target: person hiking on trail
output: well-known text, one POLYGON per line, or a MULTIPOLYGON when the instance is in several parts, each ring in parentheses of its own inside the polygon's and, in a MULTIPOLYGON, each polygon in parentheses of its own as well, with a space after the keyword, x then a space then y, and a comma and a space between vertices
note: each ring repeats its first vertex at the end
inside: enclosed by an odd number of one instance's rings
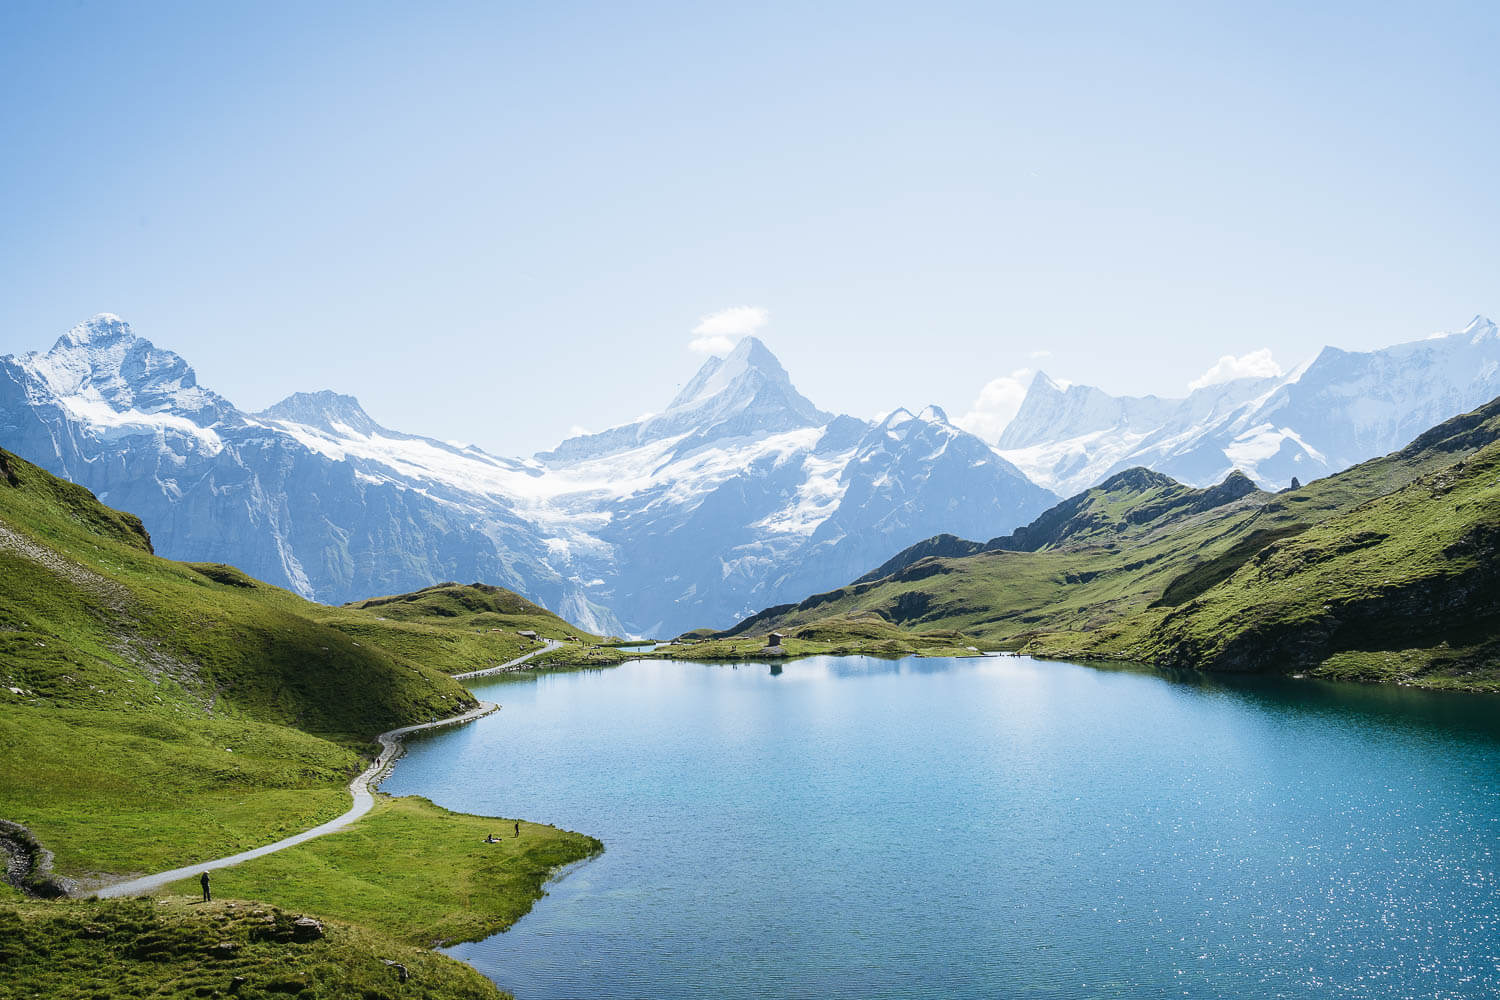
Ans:
POLYGON ((519 838, 519 824, 517 820, 514 825, 515 838, 519 838))
POLYGON ((200 880, 202 888, 203 898, 203 902, 207 902, 211 901, 210 882, 209 872, 205 871, 201 875, 200 880))

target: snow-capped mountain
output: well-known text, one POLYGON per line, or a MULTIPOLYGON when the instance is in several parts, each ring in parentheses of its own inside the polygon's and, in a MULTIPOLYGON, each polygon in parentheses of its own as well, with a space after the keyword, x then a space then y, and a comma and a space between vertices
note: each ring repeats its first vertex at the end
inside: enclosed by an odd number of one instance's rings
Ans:
POLYGON ((999 438, 998 451, 1036 482, 1066 496, 1082 491, 1127 468, 1143 465, 1195 486, 1208 486, 1237 468, 1266 488, 1280 489, 1296 477, 1305 482, 1399 448, 1427 428, 1500 396, 1500 333, 1489 319, 1477 317, 1459 332, 1369 352, 1353 352, 1327 347, 1314 359, 1284 376, 1241 379, 1200 388, 1184 398, 1115 397, 1089 386, 1062 386, 1042 373, 1035 377, 1018 413, 999 438))
POLYGON ((259 413, 246 413, 199 385, 185 360, 134 335, 119 318, 103 314, 65 334, 48 352, 0 358, 0 443, 142 517, 164 556, 229 563, 310 597, 332 602, 406 590, 447 578, 507 585, 593 630, 665 635, 703 624, 721 625, 763 606, 836 585, 921 538, 944 531, 989 537, 1024 523, 1057 500, 934 407, 915 415, 900 409, 878 424, 826 414, 797 392, 781 365, 760 341, 747 337, 726 359, 711 358, 663 412, 632 424, 574 438, 530 460, 510 459, 382 427, 350 396, 300 392, 259 413))
POLYGON ((141 515, 162 553, 181 560, 230 562, 261 578, 331 602, 410 589, 413 582, 452 578, 485 580, 525 592, 556 607, 575 607, 581 594, 545 560, 547 550, 532 525, 493 501, 467 502, 463 495, 439 496, 423 487, 442 481, 434 468, 465 469, 483 464, 439 443, 383 431, 349 397, 295 396, 262 415, 243 414, 221 396, 199 386, 187 361, 136 336, 118 317, 102 315, 71 330, 47 352, 0 358, 0 442, 17 453, 90 488, 106 503, 141 515), (332 440, 345 432, 375 454, 329 460, 332 440))

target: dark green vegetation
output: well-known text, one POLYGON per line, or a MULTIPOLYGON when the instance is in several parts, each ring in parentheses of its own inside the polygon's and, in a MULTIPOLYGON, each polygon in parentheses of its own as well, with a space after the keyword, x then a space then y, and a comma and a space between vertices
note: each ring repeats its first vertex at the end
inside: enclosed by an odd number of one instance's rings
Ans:
MULTIPOLYGON (((574 629, 528 602, 495 588, 448 585, 346 608, 323 608, 222 565, 180 563, 158 558, 138 519, 102 506, 90 493, 0 450, 0 818, 25 825, 27 835, 55 853, 55 875, 82 891, 116 878, 232 853, 308 828, 349 808, 347 781, 363 767, 378 731, 457 714, 478 702, 448 674, 493 664, 525 649, 517 625, 549 636, 574 629)), ((495 996, 488 982, 435 955, 418 963, 449 968, 419 989, 396 990, 387 967, 351 957, 347 949, 401 951, 386 931, 414 941, 512 922, 533 900, 548 867, 589 855, 599 845, 576 835, 534 826, 526 854, 505 866, 450 849, 486 820, 385 800, 345 843, 360 842, 341 867, 309 848, 278 862, 281 877, 260 885, 260 898, 278 906, 297 887, 332 917, 364 920, 408 886, 364 881, 383 864, 384 836, 399 838, 392 875, 415 869, 419 857, 453 866, 441 876, 453 884, 364 929, 340 931, 318 952, 283 954, 290 945, 276 938, 247 940, 235 958, 212 957, 193 935, 238 934, 205 926, 195 910, 78 903, 12 905, 19 894, 5 885, 0 919, 23 922, 24 950, 0 952, 0 991, 35 982, 38 995, 209 995, 242 958, 256 969, 251 983, 272 984, 272 967, 285 960, 283 993, 317 979, 307 996, 382 995, 495 996), (96 914, 125 914, 118 929, 98 934, 96 914)))
POLYGON ((467 691, 434 668, 350 636, 317 620, 322 608, 225 566, 179 563, 156 557, 137 519, 101 506, 90 493, 5 453, 6 475, 0 474, 0 683, 28 692, 9 698, 31 707, 146 711, 166 716, 250 719, 360 739, 395 725, 447 715, 476 703, 467 691))
POLYGON ((90 493, 0 452, 0 730, 6 767, 0 768, 0 817, 22 823, 55 852, 58 873, 87 880, 98 872, 140 872, 171 860, 229 853, 336 814, 348 805, 343 787, 361 765, 357 754, 379 730, 454 714, 477 701, 445 673, 316 621, 317 606, 225 567, 176 563, 156 557, 138 521, 100 505, 90 493))
POLYGON ((468 966, 355 926, 324 921, 322 937, 302 940, 293 921, 301 914, 270 906, 218 903, 188 906, 140 900, 102 902, 27 903, 0 908, 0 997, 58 1000, 140 997, 236 997, 252 1000, 293 996, 317 1000, 419 997, 447 1000, 492 1000, 499 994, 491 983, 468 966), (401 983, 398 965, 405 969, 408 981, 401 983))
MULTIPOLYGON (((433 946, 478 939, 508 928, 542 895, 542 886, 553 869, 597 854, 603 845, 592 838, 521 821, 519 838, 513 835, 513 820, 452 813, 418 797, 380 800, 370 815, 346 830, 214 874, 216 892, 225 896, 277 900, 281 905, 340 916, 418 946, 433 946), (488 834, 498 838, 498 843, 485 843, 488 834)), ((172 889, 191 898, 199 889, 191 878, 172 889)))
POLYGON ((24 823, 42 844, 55 852, 58 872, 87 888, 95 884, 95 873, 148 873, 201 858, 212 858, 267 843, 337 816, 350 807, 346 781, 363 766, 356 752, 294 729, 239 719, 186 719, 161 713, 12 707, 0 709, 0 817, 24 823))
POLYGON ((818 655, 863 655, 894 658, 912 655, 963 657, 979 652, 972 638, 952 629, 936 628, 915 630, 900 627, 876 616, 839 617, 822 619, 791 629, 779 644, 771 646, 765 633, 752 634, 738 629, 722 634, 705 629, 689 632, 668 643, 659 644, 653 649, 641 649, 639 643, 593 642, 570 643, 527 662, 526 669, 553 670, 598 668, 616 665, 632 659, 672 659, 694 661, 771 661, 818 655))
POLYGON ((910 655, 959 656, 973 655, 977 650, 970 638, 955 630, 938 628, 915 630, 903 628, 877 616, 832 616, 790 629, 778 646, 768 648, 765 636, 735 632, 704 639, 680 641, 650 654, 654 658, 697 660, 738 660, 779 659, 818 655, 859 655, 898 657, 910 655))
POLYGON ((977 638, 983 646, 1059 657, 1106 658, 1216 670, 1299 672, 1335 677, 1482 690, 1500 689, 1500 592, 1493 567, 1500 534, 1500 400, 1434 428, 1398 452, 1281 494, 1262 493, 1238 472, 1211 489, 1196 490, 1144 469, 1129 470, 1061 504, 1016 533, 981 544, 942 535, 902 552, 873 573, 843 588, 762 612, 719 636, 751 638, 776 630, 795 637, 811 629, 832 637, 866 622, 884 623, 912 634, 946 628, 977 638))
POLYGON ((520 636, 521 631, 530 631, 545 639, 578 639, 587 643, 598 639, 511 591, 482 584, 465 585, 443 583, 409 594, 376 598, 337 608, 319 608, 318 619, 357 639, 367 640, 415 661, 440 664, 447 673, 462 673, 494 666, 541 647, 542 643, 520 636))

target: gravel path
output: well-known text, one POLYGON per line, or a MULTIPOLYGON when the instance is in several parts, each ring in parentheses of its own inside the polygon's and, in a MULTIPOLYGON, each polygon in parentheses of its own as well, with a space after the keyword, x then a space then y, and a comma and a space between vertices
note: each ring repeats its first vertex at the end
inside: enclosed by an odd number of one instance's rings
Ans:
POLYGON ((493 675, 514 670, 532 658, 561 647, 563 643, 557 640, 547 639, 543 648, 533 651, 522 656, 497 666, 475 671, 453 675, 454 679, 461 681, 493 675))
POLYGON ((402 727, 380 734, 377 738, 382 748, 375 761, 348 785, 354 800, 351 808, 341 816, 308 830, 276 842, 226 857, 202 862, 100 888, 94 893, 101 898, 140 895, 156 891, 171 883, 197 875, 204 871, 228 867, 291 847, 345 828, 370 811, 374 803, 373 790, 399 754, 403 737, 417 731, 467 723, 496 711, 499 706, 482 702, 477 708, 457 716, 426 723, 402 727))
MULTIPOLYGON (((276 842, 229 856, 202 862, 106 886, 95 891, 98 897, 107 898, 147 894, 161 889, 172 883, 207 871, 228 867, 291 847, 345 828, 370 811, 374 803, 374 790, 400 752, 402 737, 416 731, 466 723, 497 710, 497 705, 482 702, 479 707, 461 715, 437 721, 393 729, 376 737, 383 748, 375 761, 348 785, 355 801, 347 812, 321 825, 276 842)), ((453 679, 461 681, 493 675, 514 670, 533 658, 562 646, 563 642, 548 639, 543 647, 494 667, 455 675, 453 679)), ((0 535, 0 546, 10 540, 0 535)))

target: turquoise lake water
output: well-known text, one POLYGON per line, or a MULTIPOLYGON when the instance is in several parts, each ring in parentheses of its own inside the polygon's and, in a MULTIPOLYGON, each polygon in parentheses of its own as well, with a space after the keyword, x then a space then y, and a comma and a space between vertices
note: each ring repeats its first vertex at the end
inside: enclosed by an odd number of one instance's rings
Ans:
POLYGON ((511 931, 449 950, 522 999, 730 997, 1492 997, 1500 988, 1500 699, 1288 681, 1220 681, 1007 658, 969 660, 824 658, 770 666, 637 662, 607 671, 509 677, 474 689, 504 710, 475 724, 416 741, 382 788, 393 794, 422 794, 449 808, 547 822, 599 836, 607 852, 568 871, 511 931))

